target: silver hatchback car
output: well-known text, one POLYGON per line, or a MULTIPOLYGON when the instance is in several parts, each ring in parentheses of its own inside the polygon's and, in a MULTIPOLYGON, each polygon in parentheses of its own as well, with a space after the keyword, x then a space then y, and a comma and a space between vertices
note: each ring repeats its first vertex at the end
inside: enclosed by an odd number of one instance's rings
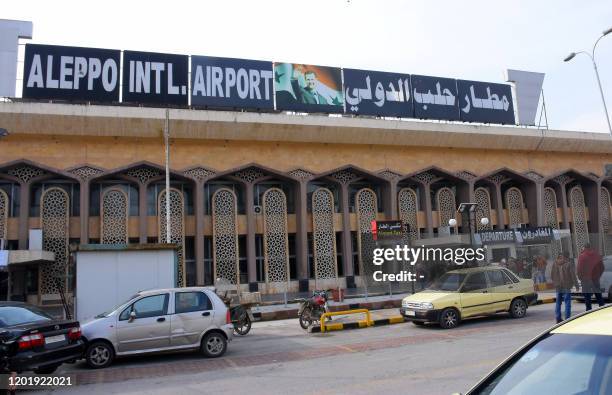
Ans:
POLYGON ((129 300, 81 325, 82 335, 87 343, 85 358, 91 368, 103 368, 109 366, 116 356, 124 356, 144 353, 177 350, 192 350, 199 349, 206 357, 218 357, 224 354, 233 335, 233 327, 228 309, 221 299, 210 289, 201 287, 189 287, 143 291, 133 296, 129 300))

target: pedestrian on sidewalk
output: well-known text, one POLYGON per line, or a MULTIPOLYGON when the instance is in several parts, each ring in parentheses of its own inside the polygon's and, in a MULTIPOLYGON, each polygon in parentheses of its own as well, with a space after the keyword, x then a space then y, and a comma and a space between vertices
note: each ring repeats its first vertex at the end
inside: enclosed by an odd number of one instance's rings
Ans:
POLYGON ((535 262, 537 270, 536 275, 536 283, 541 284, 547 283, 546 282, 546 268, 547 264, 546 259, 542 256, 536 256, 535 258, 535 262))
POLYGON ((563 320, 561 313, 561 304, 565 303, 565 319, 569 319, 571 315, 571 291, 575 286, 578 290, 578 282, 576 276, 574 264, 566 256, 559 254, 551 270, 551 275, 556 291, 556 297, 555 314, 557 324, 563 320))
POLYGON ((594 293, 599 306, 603 306, 604 304, 600 287, 600 279, 603 273, 604 269, 602 257, 598 252, 591 248, 590 244, 588 242, 585 246, 578 259, 577 273, 580 280, 585 301, 587 311, 592 310, 591 295, 594 293))

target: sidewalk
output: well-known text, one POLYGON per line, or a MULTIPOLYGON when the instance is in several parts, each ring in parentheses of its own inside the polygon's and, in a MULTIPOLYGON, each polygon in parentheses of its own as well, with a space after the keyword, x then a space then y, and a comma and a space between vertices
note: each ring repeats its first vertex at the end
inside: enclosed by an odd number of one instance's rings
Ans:
MULTIPOLYGON (((330 311, 340 311, 361 308, 372 310, 392 309, 401 307, 401 303, 402 299, 412 294, 410 292, 390 295, 350 298, 340 302, 329 301, 330 311)), ((297 318, 298 311, 299 307, 299 303, 289 303, 285 304, 279 304, 253 307, 252 311, 256 320, 264 321, 297 318)), ((539 292, 537 304, 555 303, 555 294, 551 292, 539 292)))

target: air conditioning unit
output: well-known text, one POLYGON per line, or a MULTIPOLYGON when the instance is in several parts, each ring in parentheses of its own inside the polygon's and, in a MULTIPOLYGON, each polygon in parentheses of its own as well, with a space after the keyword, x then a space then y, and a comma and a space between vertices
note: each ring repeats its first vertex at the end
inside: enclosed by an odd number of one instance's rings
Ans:
POLYGON ((28 249, 31 250, 42 250, 43 248, 42 235, 42 229, 29 229, 29 242, 28 249))
POLYGON ((263 209, 262 206, 258 205, 255 205, 254 208, 254 213, 258 215, 262 214, 263 213, 263 209))

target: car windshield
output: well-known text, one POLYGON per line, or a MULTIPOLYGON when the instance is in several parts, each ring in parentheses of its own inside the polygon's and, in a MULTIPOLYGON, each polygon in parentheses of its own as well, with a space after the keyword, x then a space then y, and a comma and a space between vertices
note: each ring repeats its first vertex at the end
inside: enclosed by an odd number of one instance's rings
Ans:
POLYGON ((430 290, 449 291, 457 291, 463 282, 467 274, 461 273, 446 273, 434 281, 428 289, 430 290))
POLYGON ((505 394, 540 395, 545 387, 547 393, 559 395, 572 394, 612 394, 612 336, 594 335, 560 334, 553 334, 533 346, 508 367, 493 376, 476 394, 489 395, 505 394))
POLYGON ((53 317, 52 317, 43 311, 33 306, 23 305, 25 306, 6 306, 0 307, 0 327, 5 327, 36 322, 47 321, 53 320, 53 317))
POLYGON ((116 305, 110 309, 106 311, 95 316, 95 318, 104 318, 108 316, 113 312, 120 308, 122 306, 139 296, 141 294, 135 294, 130 297, 124 301, 116 305))

